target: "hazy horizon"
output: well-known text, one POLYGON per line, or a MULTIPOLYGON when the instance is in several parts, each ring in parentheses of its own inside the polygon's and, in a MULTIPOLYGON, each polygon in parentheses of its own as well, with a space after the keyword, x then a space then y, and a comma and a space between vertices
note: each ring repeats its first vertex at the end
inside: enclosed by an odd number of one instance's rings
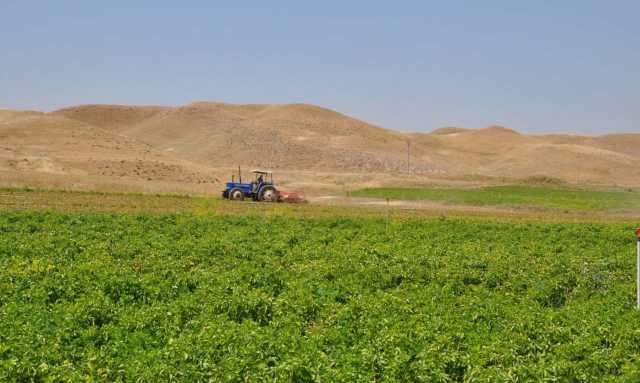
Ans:
POLYGON ((528 134, 560 133, 597 134, 640 132, 637 102, 640 98, 640 27, 635 19, 640 12, 639 2, 565 1, 561 3, 532 3, 451 1, 446 3, 408 1, 399 3, 364 1, 303 4, 296 2, 225 4, 197 1, 185 5, 161 1, 131 4, 119 0, 105 4, 76 1, 43 2, 10 0, 0 6, 0 33, 11 38, 0 39, 0 108, 49 111, 79 104, 109 104, 181 106, 198 100, 245 104, 306 103, 328 108, 388 129, 424 132, 447 126, 473 128, 500 125, 528 134))

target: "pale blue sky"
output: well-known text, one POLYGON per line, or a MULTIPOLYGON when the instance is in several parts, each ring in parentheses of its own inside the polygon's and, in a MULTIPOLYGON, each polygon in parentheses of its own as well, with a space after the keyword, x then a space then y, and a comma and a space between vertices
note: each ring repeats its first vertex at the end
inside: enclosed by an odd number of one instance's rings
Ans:
POLYGON ((325 106, 385 127, 407 131, 427 131, 444 126, 482 127, 497 123, 528 133, 569 132, 593 134, 640 131, 640 1, 374 1, 90 1, 2 0, 0 7, 0 107, 48 110, 81 103, 103 103, 181 105, 198 99, 239 103, 278 103, 301 102, 325 106))

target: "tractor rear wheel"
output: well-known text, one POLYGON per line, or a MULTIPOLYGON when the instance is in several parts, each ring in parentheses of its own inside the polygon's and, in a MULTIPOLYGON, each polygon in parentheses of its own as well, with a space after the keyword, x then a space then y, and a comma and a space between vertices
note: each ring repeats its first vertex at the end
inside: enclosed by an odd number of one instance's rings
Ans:
POLYGON ((277 192, 274 188, 270 187, 265 187, 261 192, 260 196, 260 200, 266 202, 277 202, 277 192))
POLYGON ((244 200, 244 193, 239 189, 234 189, 229 192, 229 199, 232 200, 236 201, 240 201, 244 200))

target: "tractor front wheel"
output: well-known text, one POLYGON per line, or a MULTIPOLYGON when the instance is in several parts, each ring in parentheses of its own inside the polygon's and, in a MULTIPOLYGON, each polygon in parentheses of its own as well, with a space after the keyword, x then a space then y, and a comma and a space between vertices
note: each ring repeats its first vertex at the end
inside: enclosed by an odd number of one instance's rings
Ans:
POLYGON ((234 189, 229 192, 229 199, 232 200, 236 201, 240 201, 244 200, 244 193, 239 189, 234 189))

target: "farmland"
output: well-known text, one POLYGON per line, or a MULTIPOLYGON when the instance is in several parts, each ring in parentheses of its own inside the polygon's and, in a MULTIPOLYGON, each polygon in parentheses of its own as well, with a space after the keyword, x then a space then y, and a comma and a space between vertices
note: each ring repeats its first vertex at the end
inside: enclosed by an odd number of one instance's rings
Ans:
MULTIPOLYGON (((40 204, 0 209, 0 381, 94 380, 113 381, 293 381, 297 382, 402 381, 636 381, 640 380, 640 312, 635 310, 633 223, 623 222, 553 222, 542 219, 496 219, 485 217, 430 217, 392 216, 388 221, 381 214, 332 214, 326 209, 310 215, 311 208, 220 214, 223 205, 181 197, 80 195, 59 193, 51 200, 132 199, 95 213, 84 208, 43 209, 40 204), (126 208, 140 205, 138 198, 147 201, 150 212, 126 208), (172 198, 177 211, 164 206, 172 198)), ((34 202, 36 192, 9 192, 34 202)))
POLYGON ((445 188, 439 187, 389 188, 372 188, 357 190, 350 194, 355 197, 363 197, 386 198, 398 200, 425 200, 440 201, 453 204, 501 206, 506 206, 522 208, 539 208, 551 210, 598 211, 611 211, 627 209, 640 210, 640 193, 632 189, 595 190, 553 186, 507 185, 505 186, 493 186, 481 188, 445 188))

